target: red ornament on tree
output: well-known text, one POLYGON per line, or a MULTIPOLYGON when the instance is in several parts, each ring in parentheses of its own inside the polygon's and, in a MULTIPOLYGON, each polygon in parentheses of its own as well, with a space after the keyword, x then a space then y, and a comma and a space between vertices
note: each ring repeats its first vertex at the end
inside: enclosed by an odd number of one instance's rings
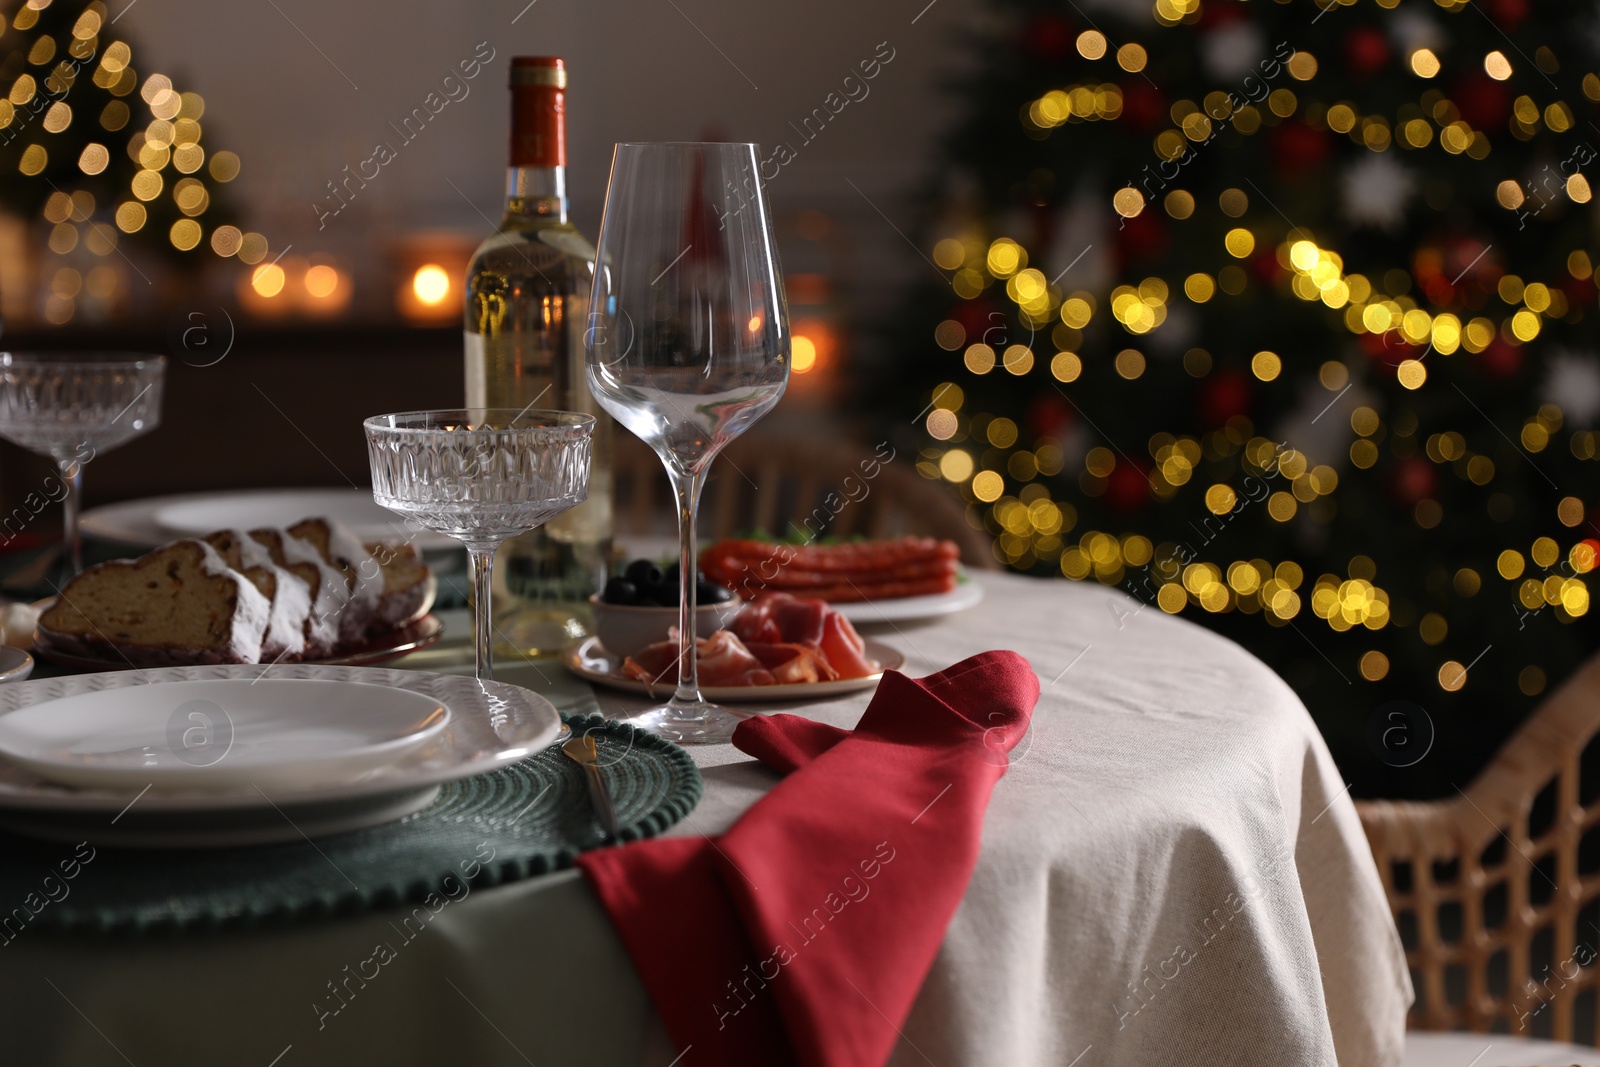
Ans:
POLYGON ((1122 120, 1138 132, 1148 132, 1164 121, 1168 112, 1164 97, 1155 87, 1142 80, 1133 80, 1123 88, 1122 120))
POLYGON ((1455 291, 1448 281, 1441 276, 1436 276, 1423 283, 1424 294, 1431 303, 1438 306, 1447 306, 1455 300, 1455 291))
POLYGON ((1271 147, 1275 164, 1282 177, 1291 178, 1318 169, 1326 163, 1331 153, 1331 146, 1327 135, 1303 122, 1293 121, 1280 126, 1272 138, 1271 147))
POLYGON ((1502 129, 1508 121, 1510 113, 1510 96, 1505 86, 1481 73, 1475 73, 1464 78, 1457 84, 1451 96, 1459 111, 1463 120, 1475 129, 1490 130, 1502 129))
POLYGON ((1411 344, 1405 340, 1404 335, 1399 329, 1393 329, 1380 333, 1369 333, 1361 335, 1359 342, 1362 348, 1372 358, 1374 365, 1391 377, 1395 375, 1400 364, 1409 359, 1421 358, 1427 350, 1424 346, 1411 344))
POLYGON ((1031 245, 1039 259, 1048 261, 1055 244, 1057 227, 1060 217, 1058 206, 1041 196, 1039 200, 1029 205, 1026 209, 1032 224, 1033 238, 1031 245))
POLYGON ((1203 29, 1210 30, 1234 24, 1249 18, 1242 6, 1237 4, 1209 4, 1201 8, 1199 24, 1203 29))
POLYGON ((1250 271, 1260 283, 1270 285, 1274 283, 1285 273, 1272 248, 1263 243, 1249 259, 1250 271))
POLYGON ((1407 509, 1412 508, 1422 500, 1430 497, 1436 492, 1438 481, 1437 471, 1431 462, 1420 457, 1414 456, 1398 462, 1391 476, 1390 483, 1390 493, 1396 502, 1407 509))
POLYGON ((1199 391, 1199 415, 1201 423, 1209 429, 1223 425, 1231 418, 1248 412, 1253 396, 1253 391, 1249 378, 1237 369, 1227 368, 1215 372, 1206 379, 1199 391))
POLYGON ((1562 283, 1561 288, 1568 300, 1569 304, 1580 307, 1584 307, 1594 300, 1596 289, 1592 274, 1589 278, 1576 278, 1570 277, 1562 283))
POLYGON ((1452 286, 1459 289, 1473 289, 1485 293, 1494 292, 1502 272, 1498 258, 1482 240, 1464 237, 1449 243, 1442 272, 1450 277, 1452 286))
POLYGON ((998 329, 1002 334, 1010 320, 989 297, 981 296, 975 299, 963 302, 952 311, 950 317, 961 324, 965 331, 965 344, 971 344, 985 341, 985 336, 998 329))
POLYGON ((1034 438, 1053 438, 1058 441, 1065 438, 1073 423, 1073 412, 1066 400, 1053 392, 1037 395, 1028 405, 1026 411, 1026 422, 1029 433, 1034 438))
POLYGON ((1035 58, 1049 62, 1060 62, 1072 53, 1074 36, 1072 24, 1059 14, 1046 13, 1035 16, 1023 29, 1020 42, 1022 51, 1035 58))
POLYGON ((1344 47, 1347 65, 1351 72, 1359 77, 1366 78, 1379 73, 1388 64, 1390 57, 1389 45, 1383 33, 1370 27, 1358 27, 1345 36, 1344 47))
POLYGON ((1528 16, 1528 5, 1526 0, 1490 0, 1487 6, 1489 18, 1505 33, 1514 33, 1528 16))
POLYGON ((1123 265, 1132 264, 1160 259, 1166 254, 1169 243, 1168 235, 1165 227, 1154 211, 1147 208, 1139 216, 1124 219, 1116 238, 1119 257, 1123 265))
POLYGON ((1109 507, 1120 515, 1128 515, 1142 509, 1149 499, 1150 491, 1148 466, 1140 461, 1118 463, 1109 476, 1105 498, 1109 507))
POLYGON ((1523 356, 1521 348, 1512 345, 1497 337, 1479 356, 1479 363, 1487 373, 1493 377, 1503 380, 1513 378, 1521 368, 1523 356))

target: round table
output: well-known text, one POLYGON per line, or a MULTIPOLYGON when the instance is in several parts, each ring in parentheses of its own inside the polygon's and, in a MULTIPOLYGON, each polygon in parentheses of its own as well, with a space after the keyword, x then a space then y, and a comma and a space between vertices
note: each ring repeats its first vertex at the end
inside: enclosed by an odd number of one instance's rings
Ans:
MULTIPOLYGON (((984 649, 1011 648, 1029 657, 1044 690, 1030 730, 991 799, 979 862, 890 1063, 944 1067, 1236 1064, 1358 1066, 1399 1064, 1411 987, 1397 936, 1347 789, 1304 708, 1282 680, 1234 644, 1110 588, 980 573, 987 597, 978 607, 944 619, 868 627, 907 655, 906 673, 924 675, 984 649)), ((0 1046, 6 1062, 79 1067, 222 1062, 277 1067, 325 1064, 619 1065, 675 1062, 628 958, 580 876, 571 871, 471 893, 447 906, 393 963, 327 1015, 331 987, 395 933, 388 911, 275 929, 112 938, 28 930, 0 950, 0 1046)), ((778 779, 731 746, 692 749, 707 781, 704 799, 673 833, 721 832, 778 779)), ((550 662, 504 664, 499 676, 548 694, 565 710, 631 711, 639 702, 611 691, 593 692, 550 662)), ((852 727, 871 694, 863 694, 785 709, 852 727)), ((420 669, 468 670, 459 638, 402 662, 420 669)), ((446 618, 454 635, 466 633, 464 615, 446 618)))

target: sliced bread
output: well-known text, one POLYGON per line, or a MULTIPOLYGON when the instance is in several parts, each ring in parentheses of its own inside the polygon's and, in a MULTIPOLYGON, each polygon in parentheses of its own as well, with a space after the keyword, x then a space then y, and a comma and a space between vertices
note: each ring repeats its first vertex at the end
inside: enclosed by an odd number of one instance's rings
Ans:
POLYGON ((347 592, 346 601, 336 620, 340 641, 348 644, 358 642, 370 627, 382 596, 384 580, 379 565, 372 555, 351 531, 330 519, 317 517, 305 519, 287 528, 286 533, 313 546, 324 562, 337 570, 344 578, 347 592))
POLYGON ((312 605, 304 627, 305 639, 304 659, 318 659, 333 655, 339 644, 339 619, 349 597, 344 575, 324 561, 314 546, 277 528, 269 527, 249 531, 249 536, 266 548, 273 562, 307 583, 312 605))
POLYGON ((121 658, 136 666, 259 662, 272 609, 271 602, 244 576, 228 567, 216 550, 203 541, 188 539, 173 542, 132 561, 117 560, 90 567, 67 583, 54 605, 39 618, 39 639, 64 652, 101 658, 121 658))
POLYGON ((294 662, 303 658, 306 646, 306 630, 312 606, 310 586, 306 581, 276 564, 268 548, 240 529, 218 530, 204 538, 218 553, 227 565, 245 576, 272 604, 272 612, 263 642, 262 659, 268 662, 294 662))
POLYGON ((368 543, 366 547, 379 567, 383 583, 381 597, 369 626, 369 633, 381 632, 399 628, 425 615, 433 605, 437 590, 436 579, 411 543, 388 544, 368 543))

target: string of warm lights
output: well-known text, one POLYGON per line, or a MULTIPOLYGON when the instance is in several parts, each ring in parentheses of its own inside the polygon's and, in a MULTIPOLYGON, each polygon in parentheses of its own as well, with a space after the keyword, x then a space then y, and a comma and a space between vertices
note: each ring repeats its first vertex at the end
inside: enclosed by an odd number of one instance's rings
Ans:
MULTIPOLYGON (((52 0, 29 0, 8 19, 0 18, 0 47, 7 45, 6 34, 24 35, 7 49, 7 72, 20 63, 0 104, 0 158, 15 159, 15 172, 48 188, 41 214, 50 227, 47 245, 55 255, 68 256, 81 246, 108 262, 83 273, 71 266, 60 266, 51 277, 43 314, 53 324, 71 321, 81 292, 109 299, 121 285, 116 257, 120 239, 159 232, 164 245, 179 254, 203 250, 256 267, 271 252, 266 236, 212 220, 213 189, 238 177, 241 159, 230 150, 211 150, 203 140, 204 98, 198 93, 180 89, 167 74, 137 70, 132 45, 113 36, 105 3, 93 0, 72 13, 52 8, 52 0), (84 73, 97 93, 81 84, 84 73)), ((253 276, 258 288, 271 288, 273 267, 258 266, 253 276)))
MULTIPOLYGON (((934 344, 958 363, 919 398, 927 405, 919 472, 955 487, 994 536, 996 558, 1014 568, 1121 586, 1164 611, 1255 615, 1280 628, 1309 615, 1339 634, 1404 626, 1431 648, 1444 644, 1452 630, 1443 611, 1395 599, 1368 555, 1352 551, 1342 573, 1309 574, 1299 558, 1218 558, 1208 532, 1239 520, 1302 529, 1332 522, 1348 483, 1393 456, 1393 481, 1418 531, 1436 531, 1445 519, 1434 474, 1413 466, 1419 459, 1485 492, 1490 518, 1508 519, 1516 503, 1489 450, 1474 451, 1462 429, 1435 428, 1441 409, 1472 411, 1439 381, 1442 361, 1469 359, 1485 367, 1521 367, 1521 349, 1592 312, 1594 267, 1581 227, 1551 236, 1565 247, 1565 274, 1513 273, 1465 228, 1451 248, 1432 238, 1395 265, 1365 240, 1357 253, 1341 253, 1342 224, 1321 236, 1294 223, 1245 175, 1216 193, 1214 214, 1182 168, 1200 157, 1225 174, 1228 161, 1207 145, 1221 134, 1247 139, 1286 127, 1347 138, 1371 160, 1437 153, 1455 167, 1497 170, 1492 209, 1519 230, 1555 202, 1574 210, 1591 202, 1593 151, 1541 149, 1550 162, 1530 179, 1529 146, 1572 132, 1600 100, 1600 75, 1581 75, 1582 102, 1552 93, 1560 63, 1551 47, 1480 51, 1482 76, 1499 85, 1521 78, 1503 129, 1469 123, 1486 108, 1451 95, 1471 90, 1458 43, 1442 35, 1400 51, 1385 93, 1318 94, 1328 72, 1313 52, 1297 47, 1250 93, 1222 88, 1166 103, 1163 58, 1194 47, 1194 27, 1239 24, 1204 21, 1201 0, 1157 0, 1152 19, 1184 36, 1115 43, 1100 27, 1075 32, 1056 63, 1072 77, 1022 98, 1013 119, 1032 142, 1099 137, 1096 128, 1126 126, 1136 108, 1147 112, 1151 167, 1102 199, 1119 234, 1158 215, 1171 244, 1216 267, 1118 278, 1097 291, 1057 284, 1041 267, 1060 262, 1061 233, 1051 226, 1031 238, 1002 212, 965 215, 930 248, 958 303, 933 329, 934 344), (1329 405, 1358 384, 1347 455, 1317 463, 1238 413, 1201 432, 1154 432, 1142 457, 1122 453, 1115 408, 1085 413, 1073 396, 1092 369, 1134 384, 1153 372, 1163 331, 1226 318, 1290 296, 1322 310, 1326 329, 1346 335, 1345 351, 1369 356, 1372 382, 1357 383, 1348 357, 1305 365, 1289 336, 1278 349, 1228 354, 1262 385, 1295 374, 1316 382, 1329 405), (1192 537, 1114 533, 1079 512, 1104 516, 1107 492, 1153 504, 1190 500, 1192 537), (1064 396, 1075 432, 1039 430, 996 401, 1033 404, 1064 396), (1026 338, 998 329, 973 310, 998 306, 1026 338), (1403 391, 1380 405, 1367 398, 1386 375, 1403 391), (1424 400, 1430 432, 1420 437, 1417 408, 1406 395, 1424 400)), ((1465 602, 1497 576, 1523 608, 1568 623, 1587 615, 1600 535, 1584 500, 1567 492, 1535 541, 1503 547, 1492 570, 1475 561, 1447 569, 1444 593, 1465 602)), ((1533 456, 1564 440, 1576 460, 1600 459, 1597 432, 1566 424, 1562 402, 1546 402, 1524 415, 1517 444, 1533 456)), ((1180 363, 1191 380, 1210 376, 1222 353, 1189 346, 1180 363)), ((1358 657, 1360 676, 1375 682, 1390 674, 1391 657, 1374 647, 1358 657)), ((1454 656, 1438 664, 1437 685, 1450 693, 1467 685, 1467 667, 1454 656)), ((1347 53, 1327 67, 1343 76, 1359 47, 1389 48, 1341 28, 1347 53)), ((1542 690, 1546 672, 1532 664, 1517 677, 1524 694, 1542 690)), ((1406 208, 1364 204, 1379 231, 1406 208)), ((1437 0, 1446 22, 1468 7, 1464 0, 1437 0)), ((1429 186, 1429 198, 1470 195, 1475 178, 1442 193, 1429 186)), ((1244 21, 1258 5, 1226 4, 1228 18, 1244 21)), ((1048 21, 1030 28, 1035 37, 1062 32, 1048 21)), ((1092 159, 1100 139, 1073 150, 1092 159)), ((1502 441, 1474 432, 1492 450, 1502 441)))

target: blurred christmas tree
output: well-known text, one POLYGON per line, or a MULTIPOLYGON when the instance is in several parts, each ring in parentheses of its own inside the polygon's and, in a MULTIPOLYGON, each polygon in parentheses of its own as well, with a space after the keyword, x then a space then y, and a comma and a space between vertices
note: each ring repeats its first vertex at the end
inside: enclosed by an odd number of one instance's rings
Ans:
POLYGON ((45 280, 44 317, 58 324, 72 318, 76 301, 110 297, 128 258, 116 256, 123 240, 156 252, 178 266, 197 254, 238 255, 252 264, 267 252, 265 240, 227 224, 227 209, 214 200, 218 185, 236 177, 240 161, 232 151, 211 152, 202 143, 203 98, 195 92, 180 90, 167 75, 136 71, 132 47, 114 27, 104 2, 30 0, 0 17, 0 188, 6 210, 41 222, 50 252, 60 260, 45 280), (84 250, 103 271, 79 271, 74 265, 84 250))
POLYGON ((1286 677, 1308 704, 1358 791, 1445 793, 1477 767, 1544 693, 1597 647, 1589 577, 1600 549, 1600 364, 1593 274, 1600 12, 1566 0, 1154 0, 1064 6, 1039 0, 995 0, 1000 29, 975 45, 981 60, 961 88, 968 112, 948 138, 922 233, 940 273, 914 296, 893 370, 907 413, 920 409, 920 471, 958 490, 996 538, 996 556, 1017 570, 1123 586, 1151 610, 1181 613, 1237 638, 1286 677), (1401 772, 1425 740, 1414 706, 1426 710, 1439 734, 1430 757, 1401 772), (1412 747, 1369 743, 1368 731, 1389 722, 1409 728, 1412 747))

